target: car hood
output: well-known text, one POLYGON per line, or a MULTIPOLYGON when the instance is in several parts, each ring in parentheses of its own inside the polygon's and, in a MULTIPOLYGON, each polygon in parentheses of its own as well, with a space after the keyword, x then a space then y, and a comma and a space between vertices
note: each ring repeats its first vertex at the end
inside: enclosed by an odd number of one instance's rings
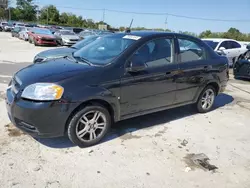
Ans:
POLYGON ((38 54, 36 55, 40 57, 50 58, 59 57, 63 57, 72 53, 76 51, 78 49, 70 48, 59 48, 55 49, 52 49, 41 52, 38 54))
POLYGON ((76 35, 62 35, 61 37, 64 39, 78 39, 80 38, 76 35))
POLYGON ((15 77, 22 82, 22 86, 23 88, 28 85, 39 82, 58 82, 68 78, 71 77, 75 76, 84 72, 87 72, 95 69, 97 67, 86 65, 88 64, 80 64, 68 59, 69 58, 60 58, 43 63, 33 64, 22 69, 15 74, 15 77))

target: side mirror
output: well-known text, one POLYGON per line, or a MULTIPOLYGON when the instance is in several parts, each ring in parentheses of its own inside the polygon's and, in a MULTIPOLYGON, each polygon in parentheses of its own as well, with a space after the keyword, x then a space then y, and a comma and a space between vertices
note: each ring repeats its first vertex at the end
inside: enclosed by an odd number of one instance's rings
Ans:
POLYGON ((220 47, 219 50, 220 51, 226 50, 225 47, 220 47))
POLYGON ((145 65, 146 64, 139 60, 133 60, 131 61, 130 61, 129 65, 126 69, 127 72, 134 73, 144 71, 146 67, 145 65))

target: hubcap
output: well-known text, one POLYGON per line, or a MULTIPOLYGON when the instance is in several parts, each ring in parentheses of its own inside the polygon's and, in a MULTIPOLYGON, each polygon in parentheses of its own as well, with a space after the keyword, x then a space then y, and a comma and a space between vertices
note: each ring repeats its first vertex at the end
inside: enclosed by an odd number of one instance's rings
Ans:
POLYGON ((207 89, 209 90, 206 90, 202 97, 201 102, 202 108, 205 110, 210 109, 213 104, 215 96, 214 91, 211 89, 207 89))
POLYGON ((102 134, 105 129, 107 124, 105 115, 102 112, 98 111, 90 111, 82 115, 82 116, 78 121, 76 128, 76 134, 79 139, 85 142, 88 142, 96 139, 102 134))

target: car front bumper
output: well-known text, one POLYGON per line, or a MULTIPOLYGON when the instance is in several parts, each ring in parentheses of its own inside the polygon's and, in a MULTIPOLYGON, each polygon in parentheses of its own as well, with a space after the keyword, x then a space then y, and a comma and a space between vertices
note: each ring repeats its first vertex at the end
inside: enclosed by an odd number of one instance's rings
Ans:
POLYGON ((46 138, 55 137, 59 137, 64 135, 67 121, 71 113, 76 107, 77 104, 73 103, 63 103, 58 101, 50 102, 36 102, 23 99, 14 95, 11 89, 7 89, 6 96, 6 106, 9 118, 14 125, 18 128, 34 137, 41 137, 46 138))
POLYGON ((63 40, 63 44, 66 45, 71 45, 69 46, 76 44, 78 42, 79 42, 79 40, 77 41, 71 41, 65 40, 67 41, 63 40))
POLYGON ((48 41, 40 39, 37 39, 36 42, 38 45, 47 45, 56 46, 57 44, 56 40, 52 41, 48 41))

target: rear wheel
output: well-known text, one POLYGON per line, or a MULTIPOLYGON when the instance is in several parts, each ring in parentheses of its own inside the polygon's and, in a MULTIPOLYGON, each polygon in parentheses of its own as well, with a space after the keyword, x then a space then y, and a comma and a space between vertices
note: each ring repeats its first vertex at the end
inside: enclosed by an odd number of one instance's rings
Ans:
POLYGON ((111 125, 111 118, 109 113, 107 109, 100 105, 91 105, 85 107, 81 109, 73 115, 69 122, 68 127, 67 133, 69 138, 72 142, 80 147, 86 147, 94 145, 101 141, 109 130, 111 125))
POLYGON ((212 108, 213 106, 216 94, 215 90, 213 86, 207 86, 201 93, 198 100, 196 104, 196 109, 197 107, 198 112, 203 113, 209 112, 212 108))

